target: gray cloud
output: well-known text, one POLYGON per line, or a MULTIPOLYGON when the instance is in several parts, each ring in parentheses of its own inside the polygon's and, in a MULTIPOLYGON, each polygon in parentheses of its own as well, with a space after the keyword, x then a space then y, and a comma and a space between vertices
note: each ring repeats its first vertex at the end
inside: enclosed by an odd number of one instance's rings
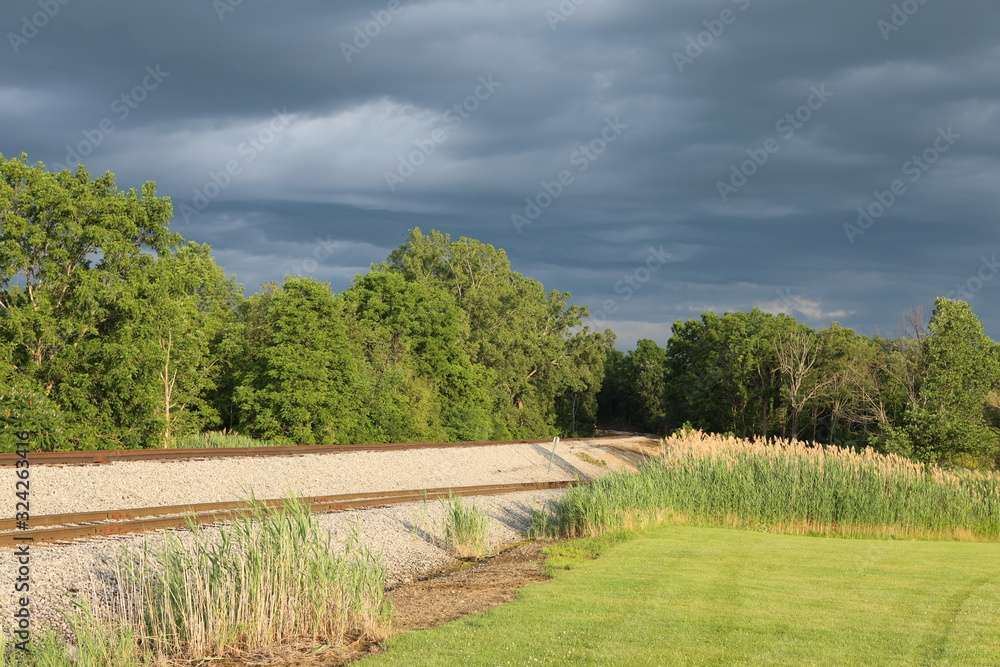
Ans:
POLYGON ((414 225, 476 238, 506 249, 516 269, 593 307, 617 298, 619 310, 607 319, 625 348, 647 334, 663 344, 673 321, 709 310, 792 307, 794 316, 816 327, 834 319, 863 333, 894 334, 901 310, 953 292, 970 300, 993 337, 1000 337, 1000 317, 992 307, 1000 282, 977 277, 983 262, 1000 249, 995 227, 1000 169, 999 7, 976 1, 802 3, 789 0, 690 0, 659 5, 631 1, 587 0, 551 19, 560 2, 417 1, 240 3, 219 17, 212 3, 13 0, 0 8, 0 153, 60 164, 75 149, 92 173, 115 171, 123 188, 154 180, 175 203, 177 230, 193 240, 211 243, 221 263, 252 290, 299 268, 342 289, 372 262, 381 261, 414 225), (625 301, 614 286, 642 265, 649 246, 662 247, 673 257, 625 301), (520 234, 511 219, 554 182, 564 170, 573 178, 520 234), (898 180, 906 189, 857 236, 844 229, 898 180), (949 128, 960 137, 914 180, 905 167, 949 128), (628 128, 584 161, 579 156, 615 117, 628 128), (391 191, 385 177, 415 156, 420 165, 391 191), (735 169, 753 173, 723 201, 718 183, 729 183, 735 169), (795 117, 817 86, 832 93, 823 103, 795 117), (216 194, 193 216, 179 213, 207 190, 216 194), (288 113, 288 126, 266 133, 276 109, 288 113), (475 97, 482 76, 498 83, 488 96, 475 97), (152 87, 148 68, 168 73, 152 87), (675 53, 691 59, 679 72, 675 53))

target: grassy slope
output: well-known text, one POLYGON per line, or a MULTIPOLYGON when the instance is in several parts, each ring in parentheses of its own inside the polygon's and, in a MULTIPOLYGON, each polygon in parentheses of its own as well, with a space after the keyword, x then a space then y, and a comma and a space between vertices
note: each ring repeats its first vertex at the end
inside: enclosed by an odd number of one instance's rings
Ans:
POLYGON ((811 538, 724 529, 677 526, 656 529, 614 547, 599 558, 558 574, 555 580, 524 589, 515 602, 432 630, 405 634, 391 641, 389 652, 357 665, 502 665, 551 664, 618 665, 1000 665, 1000 544, 811 538))

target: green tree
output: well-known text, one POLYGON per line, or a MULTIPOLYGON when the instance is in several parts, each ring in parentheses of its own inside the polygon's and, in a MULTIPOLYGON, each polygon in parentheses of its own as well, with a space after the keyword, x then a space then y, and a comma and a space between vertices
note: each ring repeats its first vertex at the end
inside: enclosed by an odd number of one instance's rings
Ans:
MULTIPOLYGON (((830 326, 819 331, 822 353, 818 365, 818 375, 828 383, 815 410, 821 416, 825 416, 826 441, 830 444, 868 445, 890 426, 890 410, 886 394, 885 358, 880 354, 882 348, 879 341, 856 335, 853 330, 844 328, 834 321, 830 326)), ((819 440, 820 425, 815 418, 813 440, 819 440)))
POLYGON ((665 415, 666 383, 666 351, 650 339, 642 339, 637 342, 637 349, 627 352, 624 361, 624 370, 627 380, 627 391, 631 404, 629 412, 632 416, 632 425, 655 433, 663 430, 665 415))
POLYGON ((241 343, 237 346, 230 342, 230 346, 239 350, 233 385, 239 430, 251 436, 296 444, 345 444, 362 441, 366 428, 363 405, 360 394, 363 389, 364 370, 361 351, 348 335, 342 306, 334 296, 328 284, 300 278, 286 278, 283 284, 267 283, 262 292, 249 297, 241 308, 241 325, 232 329, 228 335, 241 343))
POLYGON ((604 358, 604 371, 602 384, 597 397, 598 405, 598 418, 601 423, 613 427, 631 426, 631 415, 630 411, 632 407, 629 380, 626 372, 625 353, 613 348, 606 351, 604 358))
POLYGON ((666 348, 667 364, 667 429, 676 428, 689 421, 697 427, 716 432, 733 432, 743 436, 756 435, 772 435, 784 422, 788 407, 781 402, 781 383, 775 342, 798 325, 793 318, 783 315, 770 315, 755 308, 750 313, 726 313, 723 317, 710 312, 703 314, 701 319, 675 323, 666 348))
POLYGON ((400 273, 373 271, 356 278, 351 287, 342 294, 349 318, 353 321, 375 379, 373 395, 378 413, 371 418, 379 438, 395 441, 423 439, 456 441, 488 439, 493 430, 488 389, 495 379, 487 369, 474 365, 465 350, 469 334, 468 315, 458 307, 452 294, 442 288, 406 281, 400 273))
MULTIPOLYGON (((386 263, 372 268, 379 271, 397 271, 408 281, 444 289, 452 295, 460 308, 468 315, 469 335, 464 345, 472 363, 490 370, 495 375, 494 385, 489 388, 495 420, 494 438, 523 437, 545 437, 558 432, 558 400, 571 385, 583 347, 569 344, 573 329, 579 326, 587 312, 585 307, 567 305, 568 294, 553 290, 547 296, 542 285, 511 270, 509 261, 503 250, 468 238, 452 241, 450 236, 433 231, 427 236, 415 228, 404 243, 390 254, 386 263)), ((588 345, 600 344, 596 338, 584 338, 588 345)))
MULTIPOLYGON (((122 440, 114 418, 98 407, 93 354, 101 333, 115 318, 117 305, 131 289, 130 282, 181 239, 167 230, 172 210, 168 199, 157 197, 155 183, 148 182, 138 191, 120 192, 110 171, 93 181, 82 166, 75 172, 49 173, 41 163, 29 167, 24 156, 9 160, 0 155, 0 311, 0 341, 6 343, 10 360, 20 375, 9 392, 42 392, 45 404, 65 417, 65 429, 60 435, 60 442, 50 441, 50 446, 91 448, 122 440)), ((27 394, 13 401, 23 403, 29 399, 27 394)))
POLYGON ((220 356, 216 349, 223 330, 232 320, 241 297, 239 285, 216 265, 208 246, 191 243, 176 250, 163 254, 133 277, 115 305, 113 318, 100 327, 101 335, 93 353, 93 366, 100 370, 94 386, 100 391, 96 400, 103 410, 115 416, 116 423, 128 436, 125 446, 169 447, 176 436, 198 431, 220 419, 209 398, 220 376, 220 356))
POLYGON ((605 380, 605 360, 608 354, 614 351, 615 334, 610 330, 602 332, 592 332, 586 327, 568 339, 567 344, 570 356, 573 360, 573 372, 568 374, 565 379, 565 387, 561 396, 557 397, 556 406, 558 417, 557 424, 565 435, 572 437, 584 437, 594 434, 598 421, 598 395, 605 380))
POLYGON ((983 332, 983 327, 968 303, 939 297, 935 302, 925 346, 926 374, 919 392, 918 405, 909 411, 902 426, 891 429, 886 438, 887 448, 927 462, 971 463, 995 452, 998 441, 997 431, 989 426, 986 419, 987 397, 1000 378, 1000 368, 994 351, 995 345, 983 332))
POLYGON ((36 448, 45 451, 50 451, 62 446, 65 433, 65 417, 60 407, 51 400, 37 382, 19 371, 12 363, 11 344, 0 342, 0 443, 1 451, 12 451, 17 440, 15 435, 18 431, 27 430, 33 434, 32 441, 36 448))

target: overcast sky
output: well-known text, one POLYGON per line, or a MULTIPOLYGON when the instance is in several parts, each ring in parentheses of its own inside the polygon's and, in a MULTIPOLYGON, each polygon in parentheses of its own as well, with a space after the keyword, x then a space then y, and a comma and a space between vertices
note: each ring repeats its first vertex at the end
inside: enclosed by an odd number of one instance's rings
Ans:
POLYGON ((998 214, 1000 199, 1000 4, 983 0, 666 0, 375 1, 287 0, 148 1, 6 0, 0 9, 0 152, 57 168, 84 163, 93 176, 111 170, 124 190, 152 179, 174 203, 174 231, 212 246, 218 261, 253 293, 262 282, 297 273, 329 281, 337 292, 400 244, 413 226, 473 238, 506 249, 514 269, 591 306, 594 326, 613 328, 624 350, 643 337, 665 344, 672 323, 708 311, 781 310, 816 328, 835 320, 864 334, 896 335, 902 311, 922 304, 929 314, 935 295, 968 299, 994 339, 1000 339, 998 214))

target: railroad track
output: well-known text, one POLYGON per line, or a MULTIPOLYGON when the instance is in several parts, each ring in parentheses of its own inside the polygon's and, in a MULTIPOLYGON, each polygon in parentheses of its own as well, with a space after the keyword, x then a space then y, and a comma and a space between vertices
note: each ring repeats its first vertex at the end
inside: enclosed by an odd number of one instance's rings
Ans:
MULTIPOLYGON (((17 521, 8 518, 0 521, 0 547, 15 547, 27 544, 55 543, 99 536, 107 536, 185 527, 192 521, 198 524, 208 524, 237 519, 252 511, 252 503, 244 500, 218 503, 211 503, 33 516, 28 522, 30 529, 17 529, 17 521)), ((539 482, 360 493, 302 498, 298 500, 313 512, 326 512, 353 509, 379 507, 394 504, 459 496, 496 495, 524 491, 566 488, 584 482, 564 481, 539 482)), ((285 499, 255 500, 255 503, 269 507, 278 507, 286 503, 285 499)))
MULTIPOLYGON (((118 461, 147 461, 202 460, 221 458, 248 457, 295 456, 310 454, 392 451, 419 449, 461 447, 475 447, 526 444, 552 444, 552 439, 535 440, 484 441, 443 443, 439 442, 343 445, 270 446, 264 447, 167 449, 113 450, 49 452, 29 452, 30 465, 74 465, 105 464, 118 461)), ((583 441, 603 441, 629 438, 629 435, 586 438, 575 438, 559 439, 564 443, 583 441)), ((20 458, 17 453, 0 453, 0 467, 13 467, 20 458)))

